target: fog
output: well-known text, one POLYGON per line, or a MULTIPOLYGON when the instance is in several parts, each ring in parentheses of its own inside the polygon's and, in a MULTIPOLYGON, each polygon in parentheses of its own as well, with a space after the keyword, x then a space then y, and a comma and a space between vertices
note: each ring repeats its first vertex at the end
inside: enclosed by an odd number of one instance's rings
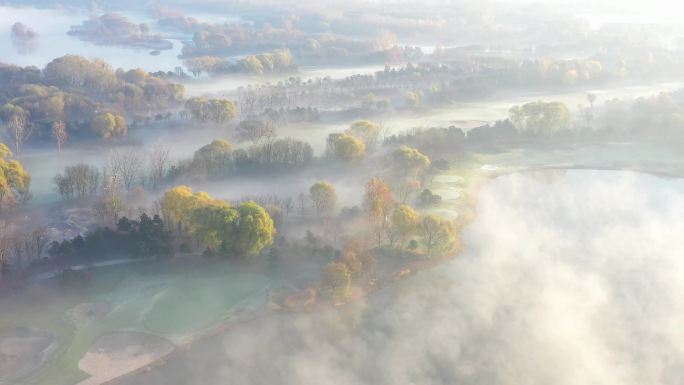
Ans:
POLYGON ((94 2, 82 0, 0 0, 0 385, 410 385, 679 385, 684 383, 684 33, 683 6, 674 1, 456 0, 187 0, 94 2))
POLYGON ((679 384, 684 373, 682 318, 684 286, 681 235, 684 231, 684 182, 630 173, 571 171, 559 180, 551 183, 526 175, 504 176, 489 183, 480 194, 477 220, 465 231, 466 251, 453 262, 419 274, 371 296, 367 302, 300 315, 279 315, 236 325, 219 339, 204 342, 162 368, 136 377, 127 383, 166 384, 386 384, 544 384, 581 385, 591 383, 618 384, 679 384))

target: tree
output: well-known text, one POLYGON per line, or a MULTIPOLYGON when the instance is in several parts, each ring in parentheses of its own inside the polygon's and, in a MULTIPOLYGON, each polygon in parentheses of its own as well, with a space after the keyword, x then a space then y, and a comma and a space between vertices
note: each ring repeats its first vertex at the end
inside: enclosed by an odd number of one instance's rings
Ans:
POLYGON ((215 68, 223 62, 222 58, 211 56, 201 56, 184 60, 184 64, 193 75, 197 77, 201 75, 204 72, 213 72, 215 68))
POLYGON ((343 302, 351 296, 351 277, 352 275, 347 266, 341 262, 331 262, 324 268, 323 281, 324 286, 329 287, 332 291, 333 300, 337 303, 343 302))
POLYGON ((540 136, 549 135, 566 128, 570 125, 572 118, 568 108, 563 102, 550 102, 548 103, 539 101, 527 103, 521 106, 514 106, 509 111, 509 118, 519 131, 528 133, 534 136, 540 136))
POLYGON ((413 176, 414 177, 418 176, 429 168, 431 164, 431 162, 429 158, 418 150, 407 146, 403 146, 392 152, 392 164, 395 172, 401 175, 413 176))
POLYGON ((309 188, 309 197, 312 202, 315 209, 319 216, 326 216, 332 213, 337 199, 335 188, 330 183, 324 182, 316 182, 309 188))
POLYGON ((209 144, 202 147, 196 151, 193 158, 193 162, 209 174, 214 174, 225 173, 231 161, 232 147, 230 143, 224 140, 216 139, 209 144))
POLYGON ((66 167, 64 172, 56 175, 53 179, 58 191, 64 199, 83 198, 90 196, 96 196, 100 182, 100 173, 98 169, 92 166, 82 163, 66 167))
POLYGON ((124 192, 123 182, 112 174, 103 181, 102 194, 99 200, 95 204, 95 210, 103 222, 108 223, 116 223, 125 211, 126 207, 124 199, 124 192))
POLYGON ((262 249, 272 244, 276 230, 272 219, 266 210, 254 202, 245 202, 240 205, 237 210, 238 214, 237 219, 233 226, 233 233, 231 237, 231 241, 227 243, 227 249, 235 253, 239 256, 253 256, 259 254, 262 249))
POLYGON ((4 144, 0 143, 0 209, 7 207, 14 207, 17 202, 27 202, 30 197, 30 189, 31 177, 23 167, 20 162, 11 158, 13 155, 10 149, 4 144))
POLYGON ((264 68, 263 64, 259 59, 259 58, 253 55, 251 55, 243 58, 238 61, 238 65, 244 72, 253 73, 259 75, 264 75, 264 68))
POLYGON ((372 148, 377 142, 379 136, 381 132, 381 128, 378 124, 371 122, 367 120, 360 120, 353 122, 345 132, 346 135, 352 136, 361 140, 364 144, 366 148, 372 148))
POLYGON ((0 272, 1 272, 0 276, 6 275, 10 271, 10 267, 9 256, 11 249, 11 244, 12 240, 15 230, 15 226, 7 223, 3 221, 0 221, 0 272))
POLYGON ((32 131, 31 127, 28 123, 28 112, 21 107, 8 103, 0 108, 0 115, 3 119, 5 123, 5 128, 10 139, 13 142, 15 151, 18 155, 20 153, 24 143, 30 136, 32 131))
POLYGON ((52 123, 51 134, 53 138, 58 149, 58 153, 62 153, 63 148, 68 138, 68 134, 65 123, 62 121, 56 121, 52 123))
POLYGON ((255 145, 265 138, 273 138, 275 135, 275 128, 272 121, 264 121, 260 119, 253 118, 241 121, 237 128, 237 135, 240 140, 249 140, 255 145))
POLYGON ((420 194, 417 199, 417 203, 418 207, 428 207, 438 205, 442 200, 442 196, 432 193, 432 191, 428 189, 424 189, 420 194))
POLYGON ((204 247, 212 253, 218 253, 229 235, 232 233, 232 228, 237 219, 238 214, 236 210, 227 204, 221 204, 217 205, 209 205, 197 208, 192 212, 193 220, 197 225, 196 232, 198 238, 204 247))
POLYGON ((107 139, 124 136, 127 134, 127 127, 125 119, 121 116, 110 112, 102 112, 95 115, 91 121, 90 127, 92 132, 96 134, 103 139, 107 139))
POLYGON ((420 104, 421 100, 420 95, 416 92, 407 91, 404 95, 406 103, 409 107, 414 108, 418 107, 420 104))
POLYGON ((394 204, 390 189, 383 181, 374 176, 365 186, 364 203, 364 207, 368 214, 370 224, 372 228, 378 243, 382 242, 383 234, 385 234, 388 221, 388 216, 394 204))
POLYGON ((330 134, 327 140, 328 152, 337 157, 337 158, 349 161, 359 159, 363 157, 365 153, 365 146, 362 141, 352 136, 345 134, 330 134))
POLYGON ((418 232, 421 237, 422 242, 426 249, 429 257, 436 253, 449 251, 453 246, 456 240, 456 229, 454 223, 442 219, 433 215, 427 215, 422 219, 418 228, 418 232))
POLYGON ((161 209, 165 220, 176 227, 179 235, 183 233, 184 227, 190 220, 193 210, 203 204, 209 203, 208 195, 205 193, 198 193, 194 194, 191 188, 187 186, 181 185, 168 190, 164 194, 160 202, 161 209))
POLYGON ((142 161, 135 150, 131 149, 126 151, 119 151, 117 150, 110 152, 108 163, 108 170, 111 176, 128 192, 132 187, 137 178, 142 167, 142 161))
POLYGON ((429 169, 431 162, 429 158, 418 150, 407 146, 403 146, 392 152, 392 166, 394 174, 394 179, 401 202, 406 202, 410 194, 419 190, 422 184, 422 180, 425 172, 429 169))
POLYGON ((149 182, 152 188, 156 189, 161 186, 165 178, 169 166, 169 161, 170 149, 162 144, 154 147, 149 157, 149 182))
POLYGON ((195 97, 187 100, 185 106, 185 107, 194 118, 203 122, 211 121, 217 124, 223 124, 236 116, 236 110, 235 103, 226 99, 209 99, 205 97, 195 97))
POLYGON ((391 230, 393 234, 397 236, 402 246, 405 245, 409 238, 416 233, 416 231, 420 222, 420 217, 418 213, 409 206, 405 205, 399 205, 393 212, 391 218, 391 230))

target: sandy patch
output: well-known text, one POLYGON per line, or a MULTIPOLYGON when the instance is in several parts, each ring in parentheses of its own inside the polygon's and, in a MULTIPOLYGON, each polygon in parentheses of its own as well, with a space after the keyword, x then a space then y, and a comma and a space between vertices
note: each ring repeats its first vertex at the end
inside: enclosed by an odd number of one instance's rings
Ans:
POLYGON ((104 302, 95 302, 93 303, 81 303, 75 307, 69 312, 68 317, 73 324, 78 325, 84 325, 93 321, 97 321, 102 319, 110 312, 112 307, 111 304, 104 302))
POLYGON ((23 328, 17 328, 0 331, 0 384, 12 384, 18 379, 34 371, 42 365, 48 358, 54 350, 55 346, 55 337, 50 333, 33 329, 23 328))
POLYGON ((174 349, 174 345, 166 339, 149 334, 134 332, 116 332, 100 336, 93 344, 90 349, 79 362, 79 368, 92 376, 77 385, 99 385, 146 366, 170 354, 174 349))

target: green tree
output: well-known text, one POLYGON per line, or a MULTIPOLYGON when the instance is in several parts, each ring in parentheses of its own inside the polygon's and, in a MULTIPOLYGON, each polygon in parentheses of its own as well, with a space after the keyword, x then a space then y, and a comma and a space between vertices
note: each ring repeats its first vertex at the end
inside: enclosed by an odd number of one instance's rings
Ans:
POLYGON ((456 241, 456 227, 452 222, 445 220, 433 215, 427 215, 422 219, 418 228, 418 233, 424 246, 425 246, 428 256, 431 256, 437 253, 446 252, 452 249, 456 241))
POLYGON ((232 241, 227 243, 227 248, 240 256, 253 256, 259 254, 263 248, 270 246, 273 242, 276 231, 273 220, 265 209, 254 202, 244 202, 238 208, 238 219, 234 223, 232 241))

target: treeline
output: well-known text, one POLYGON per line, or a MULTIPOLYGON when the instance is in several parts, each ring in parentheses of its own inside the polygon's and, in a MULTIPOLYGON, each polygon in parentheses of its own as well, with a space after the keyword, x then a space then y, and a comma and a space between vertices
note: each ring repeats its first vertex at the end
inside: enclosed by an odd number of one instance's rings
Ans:
POLYGON ((255 52, 272 52, 279 49, 287 50, 301 65, 338 65, 364 63, 381 63, 420 59, 424 55, 418 47, 401 47, 397 45, 395 36, 388 33, 380 33, 376 36, 363 39, 351 38, 327 33, 314 33, 292 28, 292 25, 277 28, 269 24, 258 26, 236 23, 232 24, 212 25, 204 23, 192 23, 186 18, 183 22, 177 23, 167 22, 166 25, 189 29, 194 32, 192 41, 183 42, 183 56, 189 58, 213 57, 220 58, 249 55, 250 59, 256 57, 255 52))
POLYGON ((272 173, 281 171, 302 169, 310 164, 313 159, 313 150, 308 143, 291 138, 269 139, 261 143, 255 144, 245 149, 233 149, 231 144, 224 140, 215 140, 211 143, 197 150, 192 159, 179 162, 180 163, 169 170, 169 180, 175 180, 185 178, 193 178, 209 176, 218 177, 227 177, 233 175, 253 175, 257 173, 272 173))
POLYGON ((260 75, 292 72, 296 71, 297 67, 293 62, 292 56, 289 50, 285 49, 278 49, 271 52, 267 52, 256 55, 249 55, 236 60, 229 60, 214 56, 202 56, 185 59, 184 63, 193 75, 198 76, 204 73, 216 75, 218 74, 241 73, 260 75))
POLYGON ((174 253, 172 241, 172 233, 166 228, 162 219, 159 215, 150 216, 144 213, 137 219, 130 219, 124 216, 119 219, 115 228, 105 226, 97 228, 83 235, 78 235, 74 238, 51 242, 47 250, 48 255, 57 260, 66 263, 76 258, 91 260, 100 260, 115 257, 123 258, 128 257, 171 257, 174 253))
POLYGON ((69 138, 86 138, 91 137, 108 138, 126 135, 128 122, 151 113, 177 106, 183 99, 184 90, 182 86, 154 76, 140 69, 125 71, 120 69, 115 70, 106 63, 98 59, 91 61, 78 56, 68 55, 52 61, 43 69, 0 64, 0 119, 8 132, 15 151, 19 151, 24 143, 30 140, 56 140, 59 147, 69 138))

